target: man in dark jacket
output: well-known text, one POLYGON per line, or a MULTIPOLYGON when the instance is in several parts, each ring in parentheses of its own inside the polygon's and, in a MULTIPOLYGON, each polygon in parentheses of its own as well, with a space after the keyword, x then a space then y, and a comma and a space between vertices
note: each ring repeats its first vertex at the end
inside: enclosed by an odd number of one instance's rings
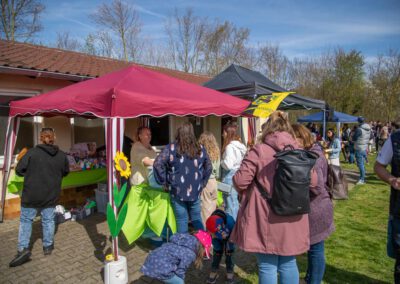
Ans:
POLYGON ((387 255, 395 259, 394 276, 394 284, 400 284, 400 116, 392 124, 394 130, 385 142, 377 157, 374 168, 375 172, 379 178, 391 186, 389 210, 388 234, 387 255), (390 172, 386 169, 389 164, 392 167, 390 172))
POLYGON ((9 263, 10 267, 18 266, 28 261, 31 255, 29 248, 30 239, 32 230, 32 223, 39 210, 42 218, 43 238, 43 250, 45 255, 50 255, 54 247, 53 242, 55 229, 54 210, 60 195, 62 178, 69 173, 69 164, 66 155, 54 144, 55 138, 55 134, 53 128, 42 128, 40 135, 40 139, 42 143, 31 149, 26 153, 18 163, 16 169, 16 174, 20 176, 24 176, 24 182, 21 200, 21 211, 18 241, 18 251, 17 256, 9 263))

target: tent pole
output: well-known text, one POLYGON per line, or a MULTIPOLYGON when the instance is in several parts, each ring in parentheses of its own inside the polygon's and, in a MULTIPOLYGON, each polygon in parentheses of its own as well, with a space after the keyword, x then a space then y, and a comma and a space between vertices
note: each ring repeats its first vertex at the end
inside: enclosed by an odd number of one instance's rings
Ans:
POLYGON ((10 174, 10 169, 11 167, 13 154, 17 137, 19 127, 20 117, 9 117, 6 135, 4 154, 4 159, 2 171, 1 199, 1 212, 0 223, 2 223, 4 219, 5 203, 7 187, 8 182, 10 174))
POLYGON ((325 142, 326 138, 326 109, 324 109, 323 112, 323 139, 325 142))
MULTIPOLYGON (((113 197, 113 187, 114 183, 119 183, 116 177, 114 166, 114 158, 117 151, 122 151, 123 142, 124 124, 124 119, 118 118, 108 118, 104 120, 106 125, 105 130, 105 135, 107 159, 107 184, 109 201, 114 211, 116 217, 118 208, 116 208, 115 203, 113 197)), ((112 238, 112 250, 116 261, 118 260, 118 237, 114 237, 116 238, 112 238)))

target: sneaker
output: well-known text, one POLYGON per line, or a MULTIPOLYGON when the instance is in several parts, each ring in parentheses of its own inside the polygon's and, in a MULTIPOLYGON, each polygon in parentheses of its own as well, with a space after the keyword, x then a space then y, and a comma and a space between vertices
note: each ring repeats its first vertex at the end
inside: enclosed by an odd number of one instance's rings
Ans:
POLYGON ((207 279, 206 283, 209 284, 215 284, 217 280, 218 276, 218 273, 214 273, 216 274, 212 277, 211 278, 211 273, 207 279))
POLYGON ((225 283, 228 284, 234 284, 234 274, 232 273, 227 273, 226 278, 226 279, 225 283))
POLYGON ((26 248, 21 251, 18 251, 16 257, 9 263, 9 267, 14 267, 19 266, 25 263, 30 260, 31 253, 29 249, 27 248, 26 248))
POLYGON ((360 180, 355 184, 358 185, 364 185, 365 183, 365 181, 361 180, 360 180))
POLYGON ((44 255, 51 255, 53 248, 54 250, 54 246, 52 243, 52 245, 44 247, 43 246, 43 251, 44 255))

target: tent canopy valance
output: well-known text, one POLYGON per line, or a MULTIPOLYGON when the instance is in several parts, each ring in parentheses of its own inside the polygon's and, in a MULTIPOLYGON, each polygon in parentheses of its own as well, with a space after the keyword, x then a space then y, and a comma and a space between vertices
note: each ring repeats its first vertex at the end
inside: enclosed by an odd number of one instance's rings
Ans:
POLYGON ((107 118, 115 117, 122 118, 132 118, 144 115, 156 116, 175 115, 179 116, 192 115, 200 116, 215 115, 220 116, 224 115, 239 116, 249 103, 247 101, 207 88, 190 83, 150 70, 138 66, 132 65, 124 69, 93 79, 75 84, 27 99, 10 102, 10 117, 39 115, 43 116, 58 115, 80 115, 107 118))
MULTIPOLYGON (((226 69, 204 84, 203 86, 249 100, 252 100, 261 95, 267 95, 276 92, 287 92, 287 90, 273 82, 269 79, 260 73, 234 64, 232 64, 226 69)), ((282 110, 297 109, 326 109, 326 103, 323 101, 305 97, 298 94, 291 94, 285 98, 278 108, 282 110)))
MULTIPOLYGON (((357 123, 358 121, 358 117, 336 111, 334 111, 332 116, 328 117, 327 122, 331 122, 350 123, 357 123)), ((300 122, 315 122, 322 123, 324 119, 324 113, 322 112, 319 112, 305 116, 299 117, 297 121, 300 122)))

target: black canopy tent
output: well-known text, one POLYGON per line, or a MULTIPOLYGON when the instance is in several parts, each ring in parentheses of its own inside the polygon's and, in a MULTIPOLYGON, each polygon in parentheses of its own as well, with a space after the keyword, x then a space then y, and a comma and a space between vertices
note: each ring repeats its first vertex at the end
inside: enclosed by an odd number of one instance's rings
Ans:
MULTIPOLYGON (((260 73, 238 65, 232 64, 226 69, 204 84, 204 86, 213 89, 249 100, 254 100, 257 96, 270 94, 274 92, 286 92, 289 91, 276 84, 260 73)), ((284 110, 305 109, 317 109, 326 110, 326 103, 323 101, 305 97, 298 94, 290 94, 281 104, 278 109, 284 110)))

